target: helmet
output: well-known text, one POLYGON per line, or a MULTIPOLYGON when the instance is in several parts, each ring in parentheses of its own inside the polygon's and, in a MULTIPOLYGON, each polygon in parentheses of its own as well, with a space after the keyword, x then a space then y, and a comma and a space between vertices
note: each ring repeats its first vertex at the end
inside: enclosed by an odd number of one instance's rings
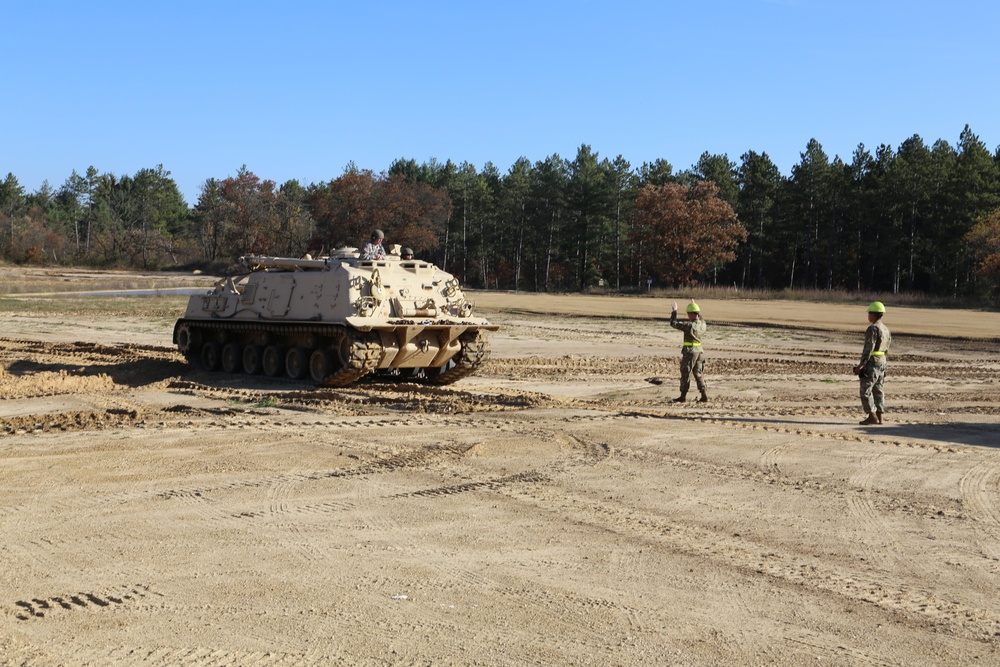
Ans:
POLYGON ((879 301, 873 301, 868 308, 868 313, 885 313, 886 311, 885 307, 883 303, 879 301))
POLYGON ((413 255, 413 251, 412 249, 407 247, 403 247, 401 251, 401 255, 405 256, 408 255, 412 256, 413 255))
POLYGON ((700 313, 700 308, 696 302, 693 299, 690 304, 689 303, 686 309, 686 312, 691 313, 700 313))
POLYGON ((379 229, 375 229, 372 233, 372 239, 383 239, 384 235, 383 231, 379 229))

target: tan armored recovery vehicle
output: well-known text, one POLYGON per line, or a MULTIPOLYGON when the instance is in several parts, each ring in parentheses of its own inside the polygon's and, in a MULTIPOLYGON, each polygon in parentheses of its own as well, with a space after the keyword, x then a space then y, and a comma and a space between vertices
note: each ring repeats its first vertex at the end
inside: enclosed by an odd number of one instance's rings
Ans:
POLYGON ((176 322, 172 340, 189 361, 212 371, 307 378, 325 386, 345 386, 374 371, 395 378, 423 378, 435 384, 448 384, 472 373, 489 357, 489 344, 484 332, 499 328, 474 314, 474 304, 465 298, 455 277, 428 262, 389 255, 383 260, 361 260, 355 248, 342 248, 329 257, 300 259, 252 256, 241 258, 249 273, 220 280, 210 293, 191 295, 184 317, 176 322))

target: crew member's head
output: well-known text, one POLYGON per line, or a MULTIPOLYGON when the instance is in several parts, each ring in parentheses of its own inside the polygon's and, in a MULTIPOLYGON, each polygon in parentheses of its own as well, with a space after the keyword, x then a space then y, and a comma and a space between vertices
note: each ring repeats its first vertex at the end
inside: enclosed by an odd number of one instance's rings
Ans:
POLYGON ((872 301, 868 308, 868 318, 871 323, 880 320, 884 315, 886 310, 884 304, 879 301, 872 301))
POLYGON ((689 320, 696 320, 700 313, 700 308, 696 302, 692 299, 690 303, 687 306, 686 310, 689 320))

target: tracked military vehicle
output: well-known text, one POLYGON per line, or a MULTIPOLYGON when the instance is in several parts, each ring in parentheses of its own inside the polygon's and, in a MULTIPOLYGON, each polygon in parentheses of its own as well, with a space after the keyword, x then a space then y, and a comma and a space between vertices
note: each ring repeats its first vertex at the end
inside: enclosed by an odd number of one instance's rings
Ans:
POLYGON ((191 296, 185 314, 175 323, 173 339, 180 352, 192 363, 212 371, 310 379, 323 386, 344 387, 373 372, 397 379, 416 378, 436 384, 449 384, 474 372, 489 357, 489 344, 485 332, 499 328, 474 314, 474 304, 464 297, 457 278, 428 262, 389 255, 383 260, 363 260, 355 248, 342 248, 328 257, 302 259, 255 256, 240 258, 249 272, 220 280, 210 292, 191 296))

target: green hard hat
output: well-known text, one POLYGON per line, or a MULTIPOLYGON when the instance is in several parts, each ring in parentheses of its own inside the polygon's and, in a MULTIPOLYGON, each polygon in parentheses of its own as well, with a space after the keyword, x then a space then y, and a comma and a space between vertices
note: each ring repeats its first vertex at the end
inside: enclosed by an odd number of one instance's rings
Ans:
POLYGON ((687 305, 686 312, 691 313, 700 313, 700 308, 697 303, 693 300, 687 305))
POLYGON ((868 313, 885 313, 886 309, 883 303, 879 301, 873 301, 868 308, 868 313))
POLYGON ((372 233, 372 238, 375 239, 383 239, 384 237, 384 233, 379 229, 375 229, 372 233))

